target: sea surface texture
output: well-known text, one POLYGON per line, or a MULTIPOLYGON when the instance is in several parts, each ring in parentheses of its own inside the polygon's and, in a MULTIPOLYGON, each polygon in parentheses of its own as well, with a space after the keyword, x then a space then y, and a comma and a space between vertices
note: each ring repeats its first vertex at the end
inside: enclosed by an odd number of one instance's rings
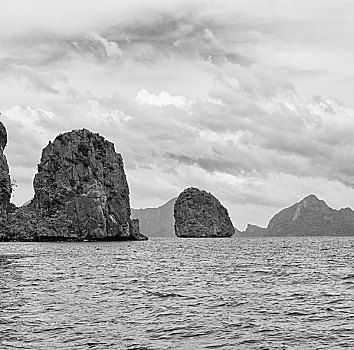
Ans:
POLYGON ((40 243, 0 243, 0 349, 105 349, 311 349, 354 349, 354 237, 328 238, 315 237, 311 238, 203 239, 152 239, 146 242, 40 243))

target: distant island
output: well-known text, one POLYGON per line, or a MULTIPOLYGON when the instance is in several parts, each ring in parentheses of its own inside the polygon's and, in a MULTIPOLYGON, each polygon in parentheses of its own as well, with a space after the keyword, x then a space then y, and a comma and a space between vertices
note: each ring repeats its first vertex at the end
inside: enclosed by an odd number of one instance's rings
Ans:
POLYGON ((236 236, 245 237, 287 236, 354 236, 354 211, 349 208, 345 208, 338 210, 333 209, 328 206, 325 201, 319 199, 312 194, 288 208, 283 209, 270 220, 267 228, 262 228, 255 225, 248 225, 247 229, 243 232, 238 232, 236 236))
MULTIPOLYGON (((313 194, 306 197, 288 208, 283 209, 270 220, 269 225, 265 228, 250 224, 245 231, 239 231, 236 227, 233 237, 261 237, 284 236, 354 236, 354 211, 349 208, 345 208, 338 210, 330 208, 324 201, 319 199, 313 194)), ((173 208, 172 204, 175 199, 171 200, 158 208, 141 209, 137 211, 133 210, 134 216, 140 220, 143 233, 150 237, 171 237, 175 236, 174 227, 173 208), (159 230, 159 223, 163 225, 163 229, 159 230)))

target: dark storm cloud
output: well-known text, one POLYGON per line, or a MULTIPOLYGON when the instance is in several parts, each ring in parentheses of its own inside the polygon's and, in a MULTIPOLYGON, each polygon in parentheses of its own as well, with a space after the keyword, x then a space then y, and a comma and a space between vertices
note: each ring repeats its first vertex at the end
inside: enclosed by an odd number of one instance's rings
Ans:
POLYGON ((80 57, 84 59, 88 59, 92 58, 102 62, 113 57, 112 51, 116 45, 115 57, 119 57, 119 47, 114 43, 109 44, 106 40, 95 33, 88 33, 72 34, 65 36, 54 33, 30 32, 30 33, 12 38, 4 42, 4 45, 7 50, 7 56, 0 61, 0 67, 3 69, 10 69, 11 65, 35 67, 39 68, 44 67, 50 67, 56 64, 75 59, 80 57))
POLYGON ((125 59, 130 59, 147 62, 156 62, 162 57, 181 57, 187 59, 201 60, 218 65, 227 62, 245 65, 250 63, 251 59, 243 55, 237 50, 238 28, 242 34, 242 27, 236 25, 210 15, 201 15, 198 7, 173 13, 169 11, 163 12, 152 10, 146 13, 138 13, 136 18, 130 18, 126 20, 117 19, 117 24, 113 25, 106 29, 98 31, 86 31, 69 32, 64 35, 56 32, 47 32, 39 30, 30 29, 25 33, 18 33, 2 41, 3 46, 8 49, 8 55, 5 59, 12 63, 34 67, 49 66, 56 63, 73 59, 78 55, 88 59, 92 58, 102 61, 112 58, 119 58, 123 52, 125 59), (230 32, 234 33, 231 37, 230 32))
POLYGON ((59 90, 53 87, 53 83, 58 80, 65 80, 65 76, 58 74, 54 74, 42 73, 36 70, 29 66, 20 64, 15 62, 9 59, 4 59, 0 61, 0 77, 8 77, 10 74, 12 78, 23 79, 26 83, 29 88, 37 91, 42 92, 53 94, 59 94, 59 90))
POLYGON ((216 171, 229 172, 233 173, 235 171, 236 163, 229 161, 225 161, 221 159, 197 157, 191 157, 191 156, 168 153, 166 156, 171 159, 177 161, 186 165, 195 165, 207 171, 212 173, 216 171))
POLYGON ((194 12, 186 12, 173 14, 169 14, 156 12, 150 12, 131 22, 116 25, 109 28, 101 34, 108 40, 118 43, 122 50, 139 59, 144 59, 147 61, 155 61, 161 56, 179 56, 188 59, 201 59, 216 64, 221 64, 226 62, 230 62, 236 64, 249 64, 251 60, 238 52, 235 47, 236 32, 232 42, 227 37, 225 33, 233 30, 232 25, 222 22, 210 16, 201 16, 194 12))
POLYGON ((94 59, 101 61, 121 58, 153 63, 164 57, 179 57, 189 60, 199 60, 218 65, 228 62, 235 64, 248 65, 252 60, 240 53, 237 47, 237 41, 242 39, 243 27, 215 17, 198 13, 198 8, 174 13, 168 12, 159 12, 155 10, 145 13, 139 13, 136 18, 130 18, 126 20, 117 20, 117 24, 113 25, 106 29, 94 32, 74 32, 62 34, 33 30, 15 35, 2 42, 8 50, 8 56, 4 58, 9 62, 32 67, 44 67, 71 60, 80 56, 86 59, 94 59))

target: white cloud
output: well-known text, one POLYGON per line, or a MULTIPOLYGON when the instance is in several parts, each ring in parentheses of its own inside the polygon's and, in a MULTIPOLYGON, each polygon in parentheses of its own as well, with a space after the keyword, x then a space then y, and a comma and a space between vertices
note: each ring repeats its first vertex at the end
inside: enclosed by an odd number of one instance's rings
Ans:
POLYGON ((160 92, 160 94, 159 95, 155 95, 151 93, 150 93, 145 89, 141 89, 137 94, 136 98, 136 102, 142 105, 146 105, 145 104, 159 107, 172 105, 178 108, 186 108, 188 105, 186 98, 183 96, 171 96, 168 92, 164 91, 160 92))

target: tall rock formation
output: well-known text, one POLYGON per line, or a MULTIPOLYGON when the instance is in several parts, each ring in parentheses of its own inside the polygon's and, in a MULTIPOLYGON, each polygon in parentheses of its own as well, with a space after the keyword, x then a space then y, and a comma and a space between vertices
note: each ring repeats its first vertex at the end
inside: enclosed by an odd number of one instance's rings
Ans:
POLYGON ((46 218, 50 225, 55 230, 55 235, 63 238, 123 240, 143 238, 136 234, 136 227, 133 228, 130 216, 129 190, 123 166, 123 161, 121 155, 115 152, 114 145, 98 134, 83 129, 70 132, 57 136, 53 143, 49 142, 48 146, 43 150, 41 160, 34 181, 34 189, 35 195, 31 204, 40 215, 46 218))
POLYGON ((207 237, 229 237, 233 235, 235 231, 231 221, 229 217, 227 209, 211 194, 205 191, 192 187, 184 190, 178 197, 174 205, 175 233, 178 237, 198 238, 207 237))
POLYGON ((310 195, 288 208, 282 210, 272 218, 266 228, 261 228, 253 225, 249 225, 246 230, 240 235, 249 237, 256 236, 354 236, 354 211, 348 208, 337 210, 330 208, 323 200, 319 200, 315 195, 310 195))
POLYGON ((43 150, 41 159, 34 181, 34 190, 35 194, 30 204, 19 209, 7 219, 7 235, 3 240, 111 240, 143 240, 148 238, 139 233, 139 220, 130 220, 130 212, 129 190, 123 166, 123 161, 121 155, 115 152, 114 145, 98 134, 83 129, 61 134, 43 150))
POLYGON ((177 198, 173 198, 164 204, 156 208, 132 209, 132 218, 138 218, 140 222, 140 228, 141 232, 149 237, 175 237, 174 226, 174 218, 173 214, 174 208, 174 204, 177 198))
POLYGON ((7 134, 6 129, 2 122, 0 122, 0 221, 5 220, 10 205, 11 191, 12 193, 11 182, 9 173, 9 169, 6 157, 3 152, 7 144, 7 134))

